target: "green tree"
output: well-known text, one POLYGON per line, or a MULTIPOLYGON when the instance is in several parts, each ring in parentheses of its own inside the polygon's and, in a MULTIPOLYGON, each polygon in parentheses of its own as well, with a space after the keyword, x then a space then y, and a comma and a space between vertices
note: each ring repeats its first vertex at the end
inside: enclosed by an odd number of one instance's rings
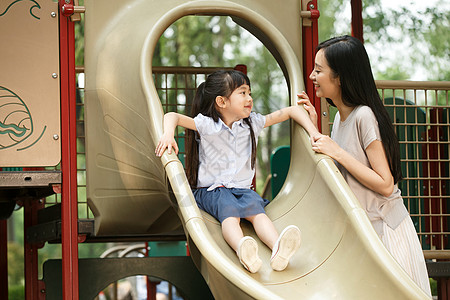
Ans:
POLYGON ((161 37, 156 47, 153 62, 153 66, 224 66, 226 58, 222 55, 232 39, 236 40, 239 36, 239 28, 235 26, 230 26, 227 18, 215 16, 214 17, 204 16, 186 16, 173 23, 164 33, 161 37))
MULTIPOLYGON (((417 10, 414 5, 403 4, 395 9, 389 9, 384 6, 381 0, 364 0, 362 13, 363 19, 364 41, 370 57, 375 74, 380 75, 385 79, 411 79, 419 76, 423 80, 450 80, 450 30, 450 8, 447 1, 439 0, 433 7, 417 10)), ((319 20, 319 40, 322 41, 337 35, 351 34, 351 13, 349 0, 332 1, 328 0, 318 0, 318 6, 321 13, 319 20)))
POLYGON ((23 246, 16 242, 8 242, 8 252, 7 256, 8 260, 8 280, 10 285, 22 285, 24 282, 24 251, 23 246))
MULTIPOLYGON (((76 66, 83 66, 84 64, 84 22, 85 16, 84 14, 80 14, 81 18, 81 21, 77 22, 76 21, 74 25, 75 37, 75 62, 76 66)), ((79 5, 82 6, 84 5, 84 0, 79 0, 79 5)))

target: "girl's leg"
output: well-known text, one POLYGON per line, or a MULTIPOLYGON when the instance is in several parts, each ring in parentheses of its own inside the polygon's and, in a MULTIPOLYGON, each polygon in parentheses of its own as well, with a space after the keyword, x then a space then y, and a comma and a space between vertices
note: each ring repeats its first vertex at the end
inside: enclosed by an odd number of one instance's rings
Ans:
POLYGON ((279 236, 271 220, 264 214, 259 214, 248 218, 247 218, 253 225, 258 236, 272 251, 271 262, 270 264, 272 268, 277 271, 281 271, 286 268, 291 258, 300 246, 301 238, 300 230, 294 225, 287 226, 279 236))
POLYGON ((262 262, 258 254, 258 244, 253 238, 248 236, 244 237, 242 230, 240 226, 240 218, 234 217, 227 217, 222 223, 222 231, 224 238, 229 245, 233 248, 237 254, 241 263, 249 272, 254 273, 258 272, 262 264, 262 262))
POLYGON ((263 213, 252 216, 245 218, 251 222, 254 228, 257 235, 263 243, 267 245, 270 249, 274 249, 273 248, 279 236, 279 235, 272 222, 267 216, 266 214, 263 213))
POLYGON ((222 231, 223 236, 226 242, 230 245, 233 250, 237 251, 239 242, 244 236, 242 230, 240 226, 240 218, 236 217, 228 217, 223 221, 221 225, 222 231))

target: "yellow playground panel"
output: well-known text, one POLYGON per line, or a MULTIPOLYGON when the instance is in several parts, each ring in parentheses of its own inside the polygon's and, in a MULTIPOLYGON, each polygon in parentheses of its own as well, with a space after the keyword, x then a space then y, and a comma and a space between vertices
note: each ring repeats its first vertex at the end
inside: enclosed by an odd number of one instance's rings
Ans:
MULTIPOLYGON (((153 78, 152 58, 158 39, 167 27, 183 16, 196 14, 217 15, 228 15, 260 39, 271 50, 288 79, 290 96, 304 89, 301 59, 301 1, 285 0, 282 5, 273 0, 205 1, 188 1, 174 0, 154 2, 134 1, 86 0, 85 63, 86 89, 85 87, 87 200, 94 214, 97 235, 157 233, 169 232, 182 226, 187 237, 192 258, 208 284, 216 299, 330 299, 426 299, 425 295, 396 263, 380 242, 369 221, 331 159, 314 153, 310 148, 308 137, 304 130, 295 124, 291 125, 291 164, 285 183, 278 196, 267 206, 267 213, 279 230, 289 224, 297 224, 303 232, 303 244, 290 265, 284 272, 273 272, 268 264, 270 251, 261 245, 260 253, 264 262, 260 273, 250 274, 243 269, 235 254, 222 237, 219 223, 196 206, 181 163, 176 156, 166 154, 160 159, 154 156, 155 145, 162 133, 163 106, 153 78)), ((256 236, 249 226, 244 228, 246 234, 256 236)))
POLYGON ((0 62, 1 68, 0 79, 0 167, 30 167, 55 166, 60 162, 61 156, 60 131, 59 40, 59 25, 57 16, 58 4, 51 1, 42 2, 42 6, 30 8, 30 4, 25 1, 16 1, 11 3, 3 0, 0 4, 0 33, 1 39, 0 62))

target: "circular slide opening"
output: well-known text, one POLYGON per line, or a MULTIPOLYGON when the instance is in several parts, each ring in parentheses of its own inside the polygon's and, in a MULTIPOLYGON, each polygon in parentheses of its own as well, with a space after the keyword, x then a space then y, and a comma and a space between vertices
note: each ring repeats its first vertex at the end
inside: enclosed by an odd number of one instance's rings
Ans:
MULTIPOLYGON (((155 47, 152 66, 154 83, 165 112, 174 111, 184 114, 190 115, 190 108, 197 86, 204 81, 207 75, 216 69, 225 68, 234 68, 239 65, 244 65, 250 79, 255 112, 266 114, 289 105, 289 94, 287 82, 282 69, 275 58, 263 43, 229 16, 186 16, 177 20, 164 31, 155 47)), ((276 148, 290 143, 289 122, 284 122, 265 129, 259 138, 257 160, 257 179, 256 188, 259 193, 263 193, 264 183, 270 172, 270 160, 272 151, 276 148)), ((178 128, 176 133, 178 141, 181 147, 180 160, 184 162, 184 129, 178 128)), ((267 193, 266 197, 270 198, 271 194, 267 193)))

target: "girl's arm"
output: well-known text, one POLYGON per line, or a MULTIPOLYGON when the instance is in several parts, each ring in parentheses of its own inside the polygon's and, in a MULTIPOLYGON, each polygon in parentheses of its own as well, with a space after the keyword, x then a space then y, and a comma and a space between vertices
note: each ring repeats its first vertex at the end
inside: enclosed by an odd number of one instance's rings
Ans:
POLYGON ((313 142, 313 150, 320 153, 326 154, 338 162, 354 177, 363 185, 369 189, 386 197, 390 196, 392 194, 394 186, 394 182, 383 147, 382 142, 377 140, 373 141, 366 149, 366 154, 370 163, 371 168, 366 166, 356 159, 350 154, 344 150, 334 141, 330 137, 322 135, 313 142))
POLYGON ((317 129, 318 127, 317 123, 318 121, 318 117, 315 108, 310 101, 309 97, 308 96, 305 91, 302 91, 301 93, 297 95, 299 99, 297 100, 297 104, 300 105, 304 104, 303 105, 303 106, 308 113, 311 120, 316 127, 317 129))
MULTIPOLYGON (((282 122, 288 119, 293 119, 304 128, 308 132, 311 137, 316 136, 320 134, 317 128, 308 115, 298 106, 290 106, 271 113, 265 116, 266 118, 265 127, 271 126, 278 123, 282 122)), ((312 113, 309 110, 308 113, 312 113)), ((314 113, 315 115, 315 110, 314 113)))
POLYGON ((157 156, 161 156, 164 152, 167 147, 169 152, 167 153, 172 154, 172 147, 177 155, 179 150, 174 138, 174 134, 176 126, 181 126, 188 129, 196 130, 195 122, 194 122, 193 118, 177 113, 173 112, 169 112, 164 115, 164 132, 158 143, 157 148, 156 146, 155 152, 157 156))

